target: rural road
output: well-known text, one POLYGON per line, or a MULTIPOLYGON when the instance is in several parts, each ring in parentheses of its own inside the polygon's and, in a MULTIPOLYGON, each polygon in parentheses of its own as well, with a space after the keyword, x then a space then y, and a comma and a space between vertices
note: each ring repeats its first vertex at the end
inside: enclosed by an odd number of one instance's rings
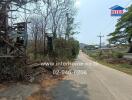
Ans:
POLYGON ((87 63, 83 66, 75 66, 70 69, 75 70, 83 70, 87 71, 87 74, 81 75, 69 75, 55 87, 53 88, 52 92, 54 100, 132 100, 132 76, 128 75, 124 73, 107 67, 97 63, 89 59, 88 56, 81 52, 80 53, 78 59, 75 61, 78 63, 87 63))

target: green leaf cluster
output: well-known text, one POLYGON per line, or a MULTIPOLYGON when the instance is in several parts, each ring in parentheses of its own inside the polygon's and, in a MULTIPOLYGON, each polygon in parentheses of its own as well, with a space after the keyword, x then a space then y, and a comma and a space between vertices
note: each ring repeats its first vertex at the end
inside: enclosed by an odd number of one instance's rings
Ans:
POLYGON ((111 36, 109 40, 110 43, 114 44, 118 42, 118 43, 122 44, 123 43, 127 43, 127 41, 130 45, 132 42, 132 4, 129 8, 128 6, 127 12, 119 19, 117 25, 116 23, 116 28, 114 32, 109 34, 109 36, 111 36))

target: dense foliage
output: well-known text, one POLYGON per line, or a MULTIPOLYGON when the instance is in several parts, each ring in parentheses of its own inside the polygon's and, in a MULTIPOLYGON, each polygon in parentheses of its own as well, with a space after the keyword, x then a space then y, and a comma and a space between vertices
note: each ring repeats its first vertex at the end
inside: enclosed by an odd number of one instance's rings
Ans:
POLYGON ((109 40, 109 42, 113 44, 120 43, 120 44, 129 43, 130 47, 129 51, 127 52, 132 53, 132 4, 128 9, 128 11, 119 19, 117 25, 116 23, 116 28, 114 32, 109 34, 109 36, 111 36, 111 38, 109 40))
POLYGON ((72 38, 68 40, 66 40, 62 38, 58 39, 57 39, 53 42, 55 42, 55 50, 56 56, 59 60, 63 61, 68 60, 72 60, 76 58, 79 52, 79 42, 76 40, 75 40, 72 38))
MULTIPOLYGON (((70 57, 72 58, 76 58, 73 56, 76 56, 76 50, 72 50, 77 48, 73 46, 76 43, 74 39, 70 39, 77 33, 75 29, 76 29, 77 25, 75 21, 76 10, 75 5, 74 7, 75 1, 73 0, 43 0, 46 2, 42 2, 40 3, 44 3, 45 9, 41 8, 41 4, 38 4, 38 6, 40 7, 36 8, 36 13, 37 11, 38 15, 32 15, 30 19, 31 23, 29 26, 31 27, 30 35, 30 40, 31 40, 29 44, 31 45, 28 51, 29 51, 30 54, 33 54, 35 60, 36 59, 41 57, 39 56, 44 56, 42 57, 49 56, 54 56, 49 58, 55 58, 56 55, 58 57, 61 56, 60 51, 63 51, 63 56, 65 56, 61 58, 65 58, 69 59, 70 57), (49 47, 52 48, 52 45, 54 50, 49 50, 49 47), (49 37, 52 38, 50 41, 48 39, 49 37), (59 54, 58 52, 59 50, 59 54), (48 43, 49 42, 51 43, 48 43), (71 54, 72 53, 74 54, 71 54)), ((78 48, 77 49, 78 51, 78 48)))

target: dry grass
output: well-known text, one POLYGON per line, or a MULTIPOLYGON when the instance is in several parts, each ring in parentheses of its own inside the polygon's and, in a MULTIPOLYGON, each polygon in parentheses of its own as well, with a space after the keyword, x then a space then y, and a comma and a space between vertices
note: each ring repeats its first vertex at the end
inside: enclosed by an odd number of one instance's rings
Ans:
POLYGON ((40 83, 41 89, 41 90, 33 94, 29 97, 28 96, 27 100, 52 100, 52 96, 50 94, 50 90, 53 86, 57 84, 57 80, 55 79, 46 79, 48 80, 44 80, 40 83))
POLYGON ((32 94, 31 96, 27 97, 27 100, 53 100, 52 97, 51 92, 50 92, 52 88, 56 85, 57 85, 57 83, 61 80, 62 80, 63 77, 59 76, 56 77, 48 75, 42 75, 39 81, 39 82, 41 89, 37 92, 32 94))
POLYGON ((52 100, 51 96, 49 94, 45 95, 47 94, 43 92, 45 91, 40 90, 42 91, 39 91, 35 93, 28 97, 27 96, 27 100, 52 100))
POLYGON ((7 86, 6 86, 2 84, 0 84, 0 92, 6 90, 7 86))
MULTIPOLYGON (((89 52, 88 54, 89 56, 87 57, 91 56, 90 57, 91 60, 99 62, 99 63, 107 66, 114 69, 121 71, 130 75, 132 75, 132 66, 131 62, 132 62, 131 60, 129 60, 122 58, 112 58, 112 57, 108 59, 109 58, 104 58, 98 57, 97 59, 98 54, 97 56, 97 51, 93 52, 89 52)), ((108 55, 107 53, 106 55, 108 55)))
POLYGON ((108 63, 105 61, 98 60, 99 63, 107 66, 108 67, 121 71, 130 75, 132 75, 132 65, 126 63, 122 64, 117 64, 119 63, 114 64, 108 63))

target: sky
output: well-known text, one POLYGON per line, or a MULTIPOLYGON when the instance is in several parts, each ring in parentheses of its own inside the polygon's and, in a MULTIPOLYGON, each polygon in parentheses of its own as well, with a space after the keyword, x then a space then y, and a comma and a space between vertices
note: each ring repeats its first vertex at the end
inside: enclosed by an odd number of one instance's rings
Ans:
POLYGON ((114 31, 117 20, 121 17, 111 17, 111 12, 109 8, 111 8, 113 6, 117 5, 121 6, 125 8, 132 4, 132 0, 76 0, 76 6, 78 9, 78 13, 76 17, 76 22, 79 22, 79 26, 78 31, 80 32, 79 34, 75 36, 78 41, 79 39, 80 43, 93 44, 98 44, 99 42, 99 38, 96 36, 100 35, 100 32, 104 37, 102 38, 102 42, 107 43, 108 36, 106 36, 110 33, 114 31))

